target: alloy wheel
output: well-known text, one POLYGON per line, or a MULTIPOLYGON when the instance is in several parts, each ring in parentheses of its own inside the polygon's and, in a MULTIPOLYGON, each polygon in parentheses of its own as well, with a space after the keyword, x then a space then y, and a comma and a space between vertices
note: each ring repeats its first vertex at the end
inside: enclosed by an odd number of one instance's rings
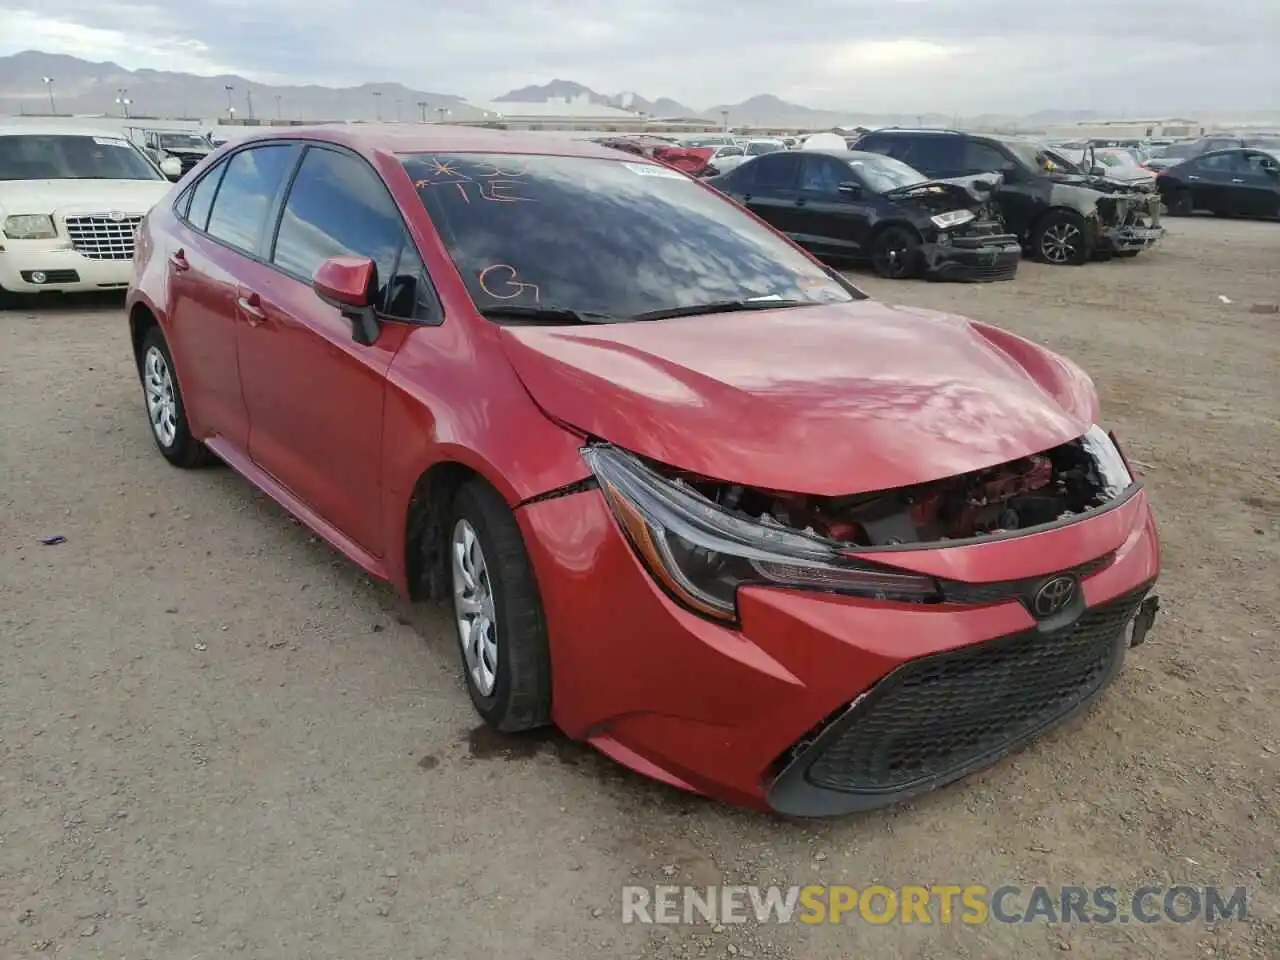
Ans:
POLYGON ((453 591, 457 631, 470 681, 481 696, 493 696, 497 678, 498 654, 494 597, 487 564, 475 529, 466 519, 459 519, 454 527, 451 546, 453 591))
POLYGON ((1044 230, 1041 242, 1041 252, 1046 260, 1055 264, 1066 264, 1075 259, 1082 232, 1072 223, 1056 223, 1044 230))
POLYGON ((896 238, 884 241, 876 252, 876 271, 886 278, 897 278, 903 275, 907 269, 910 251, 907 243, 904 239, 896 238))
POLYGON ((148 412, 154 435, 163 448, 171 447, 175 441, 177 430, 177 404, 174 383, 168 362, 160 349, 152 345, 144 357, 144 382, 148 412))

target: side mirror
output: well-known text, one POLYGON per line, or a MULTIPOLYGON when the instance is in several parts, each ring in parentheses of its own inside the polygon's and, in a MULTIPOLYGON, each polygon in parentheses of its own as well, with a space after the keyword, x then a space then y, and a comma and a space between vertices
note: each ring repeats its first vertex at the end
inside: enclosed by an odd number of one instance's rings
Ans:
POLYGON ((373 301, 377 280, 377 270, 373 261, 365 257, 340 256, 328 259, 318 267, 313 276, 313 289, 321 300, 336 308, 352 323, 354 340, 363 345, 372 345, 376 340, 380 329, 373 301))
POLYGON ((183 172, 181 160, 176 157, 167 157, 159 162, 161 172, 171 181, 177 181, 181 179, 183 172))
POLYGON ((1095 176, 1107 176, 1107 167, 1096 165, 1090 168, 1090 175, 1095 176))
POLYGON ((855 198, 861 196, 862 192, 862 188, 859 183, 851 182, 843 182, 838 185, 838 191, 842 194, 851 198, 855 198))

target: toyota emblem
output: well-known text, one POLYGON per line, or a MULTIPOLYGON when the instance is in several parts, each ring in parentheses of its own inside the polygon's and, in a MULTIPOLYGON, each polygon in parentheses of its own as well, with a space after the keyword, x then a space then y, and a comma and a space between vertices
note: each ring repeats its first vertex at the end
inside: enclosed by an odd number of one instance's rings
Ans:
POLYGON ((1032 599, 1032 611, 1038 618, 1045 619, 1062 611, 1074 599, 1078 584, 1073 576, 1061 575, 1047 580, 1039 588, 1032 599))

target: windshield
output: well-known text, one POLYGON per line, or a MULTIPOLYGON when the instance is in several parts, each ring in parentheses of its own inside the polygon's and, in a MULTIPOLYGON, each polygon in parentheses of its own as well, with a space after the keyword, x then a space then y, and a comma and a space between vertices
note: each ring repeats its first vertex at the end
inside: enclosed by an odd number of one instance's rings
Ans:
POLYGON ((163 176, 129 142, 118 138, 83 135, 51 135, 24 134, 0 136, 0 181, 80 179, 141 180, 164 180, 163 176))
POLYGON ((1045 172, 1080 173, 1077 165, 1061 154, 1033 141, 1013 140, 1001 141, 1022 162, 1033 169, 1045 172))
POLYGON ((785 149, 785 145, 779 142, 761 141, 754 141, 747 144, 746 153, 749 156, 759 156, 785 149))
POLYGON ((199 136, 187 134, 166 134, 160 136, 159 141, 160 145, 165 148, 182 150, 186 149, 203 150, 209 150, 209 143, 199 136))
POLYGON ((928 178, 914 168, 890 156, 864 152, 858 152, 851 156, 848 162, 872 191, 876 193, 883 193, 896 188, 908 186, 918 183, 925 182, 928 178))
POLYGON ((553 308, 618 318, 720 302, 768 298, 812 304, 850 301, 861 296, 724 196, 665 166, 619 160, 549 156, 489 156, 477 154, 428 154, 402 158, 423 203, 479 310, 508 306, 553 308))

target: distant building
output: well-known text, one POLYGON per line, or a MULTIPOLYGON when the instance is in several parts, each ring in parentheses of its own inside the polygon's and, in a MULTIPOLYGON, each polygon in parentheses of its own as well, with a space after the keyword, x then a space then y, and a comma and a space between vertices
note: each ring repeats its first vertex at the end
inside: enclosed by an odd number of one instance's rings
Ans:
POLYGON ((1081 121, 1076 123, 1050 126, 1043 132, 1050 138, 1067 140, 1106 138, 1116 139, 1171 138, 1199 137, 1206 131, 1206 125, 1198 120, 1182 118, 1158 118, 1154 119, 1129 119, 1081 121))
POLYGON ((591 102, 589 97, 584 96, 573 99, 562 99, 543 102, 494 102, 486 103, 468 102, 466 106, 480 113, 480 118, 455 119, 447 117, 446 122, 470 126, 491 125, 513 130, 541 130, 607 132, 711 132, 720 130, 720 124, 706 118, 656 117, 637 112, 591 102))

